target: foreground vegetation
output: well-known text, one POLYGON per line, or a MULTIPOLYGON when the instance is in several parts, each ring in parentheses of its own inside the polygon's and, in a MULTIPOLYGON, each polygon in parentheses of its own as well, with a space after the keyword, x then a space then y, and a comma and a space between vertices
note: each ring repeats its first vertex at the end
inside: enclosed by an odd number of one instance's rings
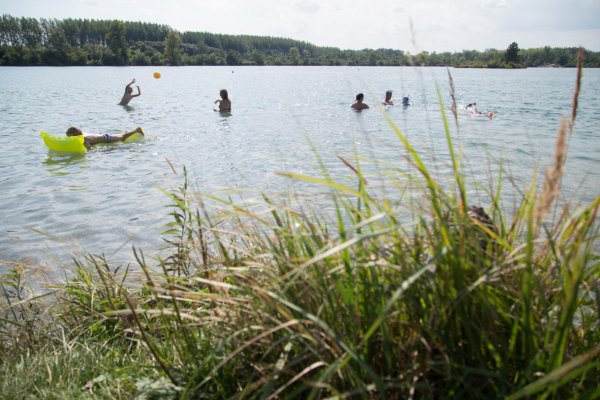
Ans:
MULTIPOLYGON (((469 50, 453 53, 447 52, 437 53, 424 51, 414 55, 402 50, 385 49, 343 50, 331 47, 320 47, 303 41, 281 38, 240 35, 215 34, 204 32, 178 32, 166 25, 138 22, 78 19, 40 19, 12 16, 5 14, 0 17, 0 65, 48 65, 52 66, 73 65, 337 65, 392 66, 410 65, 491 68, 514 68, 548 66, 575 67, 578 48, 549 48, 519 49, 516 43, 511 43, 506 50, 489 49, 483 52, 469 50)), ((584 67, 600 67, 600 52, 585 51, 584 67)))
POLYGON ((333 221, 306 201, 276 200, 264 194, 260 201, 201 195, 190 188, 186 173, 181 186, 170 193, 173 221, 164 235, 170 251, 161 259, 146 259, 141 249, 134 249, 137 266, 117 266, 100 256, 91 255, 74 263, 73 274, 50 293, 36 298, 26 287, 24 267, 18 264, 4 277, 1 288, 4 300, 0 322, 0 391, 3 399, 40 398, 196 399, 233 398, 309 398, 471 399, 492 398, 590 399, 599 397, 600 363, 600 267, 597 248, 599 196, 588 205, 556 207, 566 159, 568 136, 574 132, 581 68, 570 119, 563 121, 558 131, 555 154, 539 192, 535 176, 528 188, 504 188, 502 176, 487 185, 490 205, 485 211, 469 203, 469 186, 482 184, 465 179, 443 106, 441 111, 454 173, 450 180, 432 175, 406 137, 390 120, 390 127, 405 148, 412 171, 400 166, 386 170, 388 198, 380 194, 362 172, 363 159, 342 160, 351 176, 335 180, 324 171, 322 178, 285 174, 328 190, 333 221), (499 196, 507 189, 521 193, 517 210, 505 215, 499 196))

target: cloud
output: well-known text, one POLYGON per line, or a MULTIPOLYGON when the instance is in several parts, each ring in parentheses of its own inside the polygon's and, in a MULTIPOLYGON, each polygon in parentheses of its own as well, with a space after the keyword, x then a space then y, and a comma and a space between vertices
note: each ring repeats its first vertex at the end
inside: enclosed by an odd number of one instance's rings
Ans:
POLYGON ((545 0, 543 7, 527 0, 518 0, 513 6, 500 16, 500 28, 504 30, 525 31, 565 31, 595 29, 600 29, 600 19, 596 16, 600 15, 600 3, 596 0, 581 0, 577 1, 569 0, 545 0))
POLYGON ((300 11, 307 13, 312 14, 318 13, 320 11, 321 7, 317 2, 310 0, 301 0, 296 2, 296 8, 300 11))
POLYGON ((84 6, 101 7, 102 7, 102 3, 101 0, 83 0, 82 3, 84 6))
POLYGON ((501 8, 505 8, 508 6, 508 2, 505 0, 482 0, 481 3, 481 7, 485 9, 493 8, 496 9, 501 8))

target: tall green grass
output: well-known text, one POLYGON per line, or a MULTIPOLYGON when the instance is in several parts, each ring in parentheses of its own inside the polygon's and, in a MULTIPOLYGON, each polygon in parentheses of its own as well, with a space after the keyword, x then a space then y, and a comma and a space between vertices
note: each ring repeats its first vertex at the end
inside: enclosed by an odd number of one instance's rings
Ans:
MULTIPOLYGON (((99 386, 102 398, 202 398, 321 399, 338 398, 427 399, 534 398, 551 399, 600 397, 599 263, 597 249, 599 197, 578 209, 557 205, 569 136, 576 120, 577 89, 570 119, 559 127, 555 156, 540 186, 535 178, 522 193, 517 211, 506 216, 501 203, 502 179, 490 185, 486 210, 468 202, 469 183, 462 171, 440 94, 440 109, 454 176, 450 185, 427 169, 417 149, 386 114, 390 127, 405 148, 414 172, 386 171, 404 177, 391 182, 397 195, 386 197, 370 186, 359 159, 341 159, 354 179, 352 186, 325 173, 322 178, 286 173, 282 175, 322 187, 329 195, 333 218, 320 212, 317 204, 262 195, 259 202, 200 194, 191 189, 185 169, 182 186, 170 193, 172 222, 164 234, 170 250, 163 258, 148 260, 141 249, 133 249, 144 280, 140 288, 130 284, 128 267, 114 267, 101 257, 91 256, 76 264, 75 273, 61 289, 48 324, 34 323, 33 335, 42 343, 27 349, 19 347, 14 333, 27 327, 14 311, 28 302, 25 298, 4 308, 13 312, 0 322, 3 333, 2 390, 15 386, 10 371, 27 362, 35 372, 35 363, 59 363, 66 377, 76 369, 86 371, 86 378, 74 378, 80 389, 68 389, 73 397, 94 395, 89 387, 99 386), (89 351, 98 352, 98 368, 78 362, 89 351), (547 219, 553 209, 557 217, 547 219)), ((24 381, 47 394, 56 383, 30 378, 24 381)), ((14 284, 17 278, 12 275, 3 286, 14 284)))

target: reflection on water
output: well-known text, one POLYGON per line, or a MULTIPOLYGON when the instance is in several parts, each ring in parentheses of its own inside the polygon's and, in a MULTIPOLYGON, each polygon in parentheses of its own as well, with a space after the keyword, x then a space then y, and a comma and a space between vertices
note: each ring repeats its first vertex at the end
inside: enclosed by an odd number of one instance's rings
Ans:
POLYGON ((48 152, 48 156, 42 163, 47 166, 46 170, 52 174, 57 176, 64 175, 81 173, 84 169, 90 168, 85 166, 86 158, 86 153, 73 153, 57 152, 50 150, 48 152), (79 164, 83 167, 76 169, 68 168, 79 164))

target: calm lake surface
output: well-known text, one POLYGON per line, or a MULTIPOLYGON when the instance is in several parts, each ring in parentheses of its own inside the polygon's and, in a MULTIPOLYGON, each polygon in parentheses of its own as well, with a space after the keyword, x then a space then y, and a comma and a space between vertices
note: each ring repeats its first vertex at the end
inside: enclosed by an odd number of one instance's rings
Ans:
MULTIPOLYGON (((16 68, 2 67, 0 77, 0 273, 12 262, 22 262, 55 271, 70 263, 71 256, 89 252, 106 255, 110 261, 132 260, 131 245, 140 246, 149 256, 164 246, 159 234, 169 220, 168 198, 162 191, 181 186, 183 165, 187 168, 193 188, 206 194, 230 187, 282 193, 298 184, 275 174, 280 171, 320 175, 313 147, 317 149, 325 165, 333 175, 349 173, 335 155, 343 155, 352 160, 355 151, 369 159, 403 165, 405 152, 381 113, 387 113, 420 151, 430 167, 442 175, 448 172, 448 152, 435 88, 438 84, 448 111, 450 102, 448 76, 446 68, 378 67, 112 67, 16 68), (90 133, 115 133, 142 125, 148 138, 143 143, 102 146, 82 156, 66 157, 50 153, 39 136, 40 129, 60 136, 72 124, 90 133), (228 88, 233 105, 232 115, 226 117, 212 110, 221 88, 228 88), (135 77, 143 95, 133 99, 128 108, 118 106, 124 86, 135 77), (382 111, 378 106, 388 88, 394 90, 394 101, 408 94, 413 104, 409 107, 395 106, 382 111), (349 109, 357 92, 363 92, 370 109, 358 114, 349 109), (162 73, 162 79, 152 79, 154 70, 162 73)), ((477 102, 480 111, 494 111, 493 121, 461 115, 458 134, 451 119, 455 143, 463 149, 467 177, 487 184, 489 171, 501 160, 516 182, 528 183, 537 164, 542 171, 550 162, 561 117, 569 114, 577 71, 571 69, 480 70, 451 68, 459 104, 477 102)), ((575 135, 571 136, 563 200, 590 201, 600 193, 600 69, 586 69, 584 75, 575 135)), ((482 190, 473 189, 471 198, 486 207, 490 204, 482 190)))

